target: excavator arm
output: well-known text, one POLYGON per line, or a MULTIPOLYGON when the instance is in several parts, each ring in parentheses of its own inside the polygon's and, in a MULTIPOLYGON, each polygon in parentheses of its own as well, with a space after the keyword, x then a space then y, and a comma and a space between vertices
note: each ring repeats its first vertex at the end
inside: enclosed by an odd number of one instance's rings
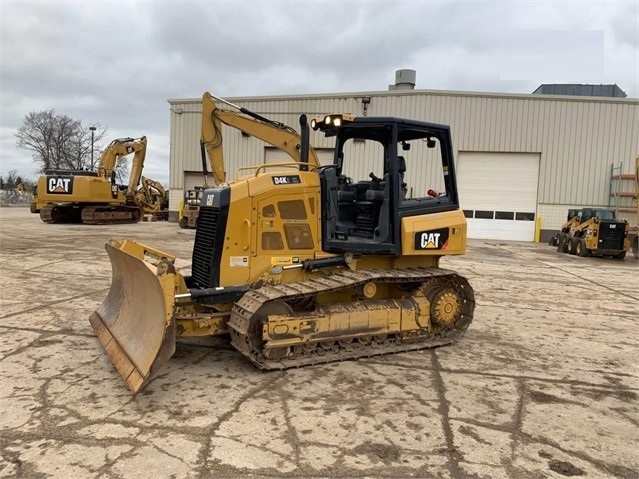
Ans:
POLYGON ((97 171, 99 176, 108 179, 116 167, 118 158, 134 153, 134 157, 132 161, 131 173, 129 179, 127 193, 128 196, 132 196, 135 192, 140 180, 146 154, 147 140, 145 136, 136 139, 128 137, 113 140, 107 147, 101 155, 97 171))
POLYGON ((160 211, 166 200, 166 192, 161 183, 152 179, 141 176, 140 185, 138 192, 140 201, 144 206, 145 212, 150 213, 160 211))
MULTIPOLYGON (((238 106, 205 92, 202 99, 202 129, 201 134, 202 156, 208 153, 211 170, 215 184, 221 184, 226 181, 221 124, 236 128, 244 133, 259 139, 280 150, 285 152, 296 162, 304 162, 300 135, 292 128, 282 123, 271 120, 244 108, 238 106), (227 110, 218 108, 216 100, 234 108, 234 110, 227 110)), ((309 144, 308 153, 308 164, 315 167, 319 167, 320 163, 313 148, 309 144)), ((203 166, 207 165, 203 158, 203 166)))
POLYGON ((145 159, 147 142, 146 137, 143 137, 127 145, 129 149, 132 148, 135 153, 132 162, 131 171, 128 184, 127 195, 133 195, 135 192, 140 181, 145 159))
POLYGON ((19 183, 14 189, 17 194, 28 194, 29 192, 27 188, 25 187, 23 183, 19 183))

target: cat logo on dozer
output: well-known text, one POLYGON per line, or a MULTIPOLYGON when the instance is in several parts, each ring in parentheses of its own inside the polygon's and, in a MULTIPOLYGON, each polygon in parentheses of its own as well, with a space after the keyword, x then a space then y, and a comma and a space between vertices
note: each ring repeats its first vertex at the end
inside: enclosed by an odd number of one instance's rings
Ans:
POLYGON ((415 242, 414 246, 416 250, 435 249, 440 250, 446 248, 448 241, 448 235, 449 231, 448 228, 442 228, 440 229, 432 230, 415 233, 415 242))

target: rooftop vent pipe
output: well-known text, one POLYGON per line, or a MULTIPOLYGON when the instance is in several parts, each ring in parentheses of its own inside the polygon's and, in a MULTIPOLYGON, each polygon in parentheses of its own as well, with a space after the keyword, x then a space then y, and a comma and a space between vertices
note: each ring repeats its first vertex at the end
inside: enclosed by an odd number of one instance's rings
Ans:
POLYGON ((414 90, 416 82, 416 71, 411 69, 402 69, 395 72, 395 85, 389 85, 389 90, 414 90))

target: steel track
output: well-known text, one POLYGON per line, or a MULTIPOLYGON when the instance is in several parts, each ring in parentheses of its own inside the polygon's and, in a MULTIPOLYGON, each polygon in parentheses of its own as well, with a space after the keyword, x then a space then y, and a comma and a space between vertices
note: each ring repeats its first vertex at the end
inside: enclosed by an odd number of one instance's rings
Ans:
MULTIPOLYGON (((313 279, 295 283, 261 287, 246 294, 234 305, 228 325, 232 344, 260 369, 283 369, 350 359, 431 348, 452 343, 461 338, 472 321, 475 304, 474 293, 467 280, 452 271, 436 268, 417 268, 405 270, 372 270, 346 271, 326 277, 313 279), (388 331, 383 334, 367 335, 356 334, 330 338, 329 342, 320 340, 301 343, 291 349, 287 357, 280 359, 269 359, 267 353, 259 346, 264 344, 261 337, 262 325, 255 322, 262 321, 258 313, 264 306, 279 303, 297 303, 310 300, 324 294, 334 293, 371 282, 400 285, 403 284, 420 284, 422 288, 431 286, 435 282, 454 287, 461 299, 461 314, 453 324, 441 329, 425 328, 409 331, 388 331)), ((354 303, 346 302, 345 307, 354 303)))

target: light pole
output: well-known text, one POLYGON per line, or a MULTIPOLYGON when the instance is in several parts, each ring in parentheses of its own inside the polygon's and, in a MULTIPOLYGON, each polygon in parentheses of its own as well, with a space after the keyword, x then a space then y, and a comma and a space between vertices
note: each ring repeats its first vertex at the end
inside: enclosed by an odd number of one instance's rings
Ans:
POLYGON ((92 171, 94 167, 94 133, 96 129, 96 127, 92 126, 89 128, 91 131, 91 167, 92 171))

